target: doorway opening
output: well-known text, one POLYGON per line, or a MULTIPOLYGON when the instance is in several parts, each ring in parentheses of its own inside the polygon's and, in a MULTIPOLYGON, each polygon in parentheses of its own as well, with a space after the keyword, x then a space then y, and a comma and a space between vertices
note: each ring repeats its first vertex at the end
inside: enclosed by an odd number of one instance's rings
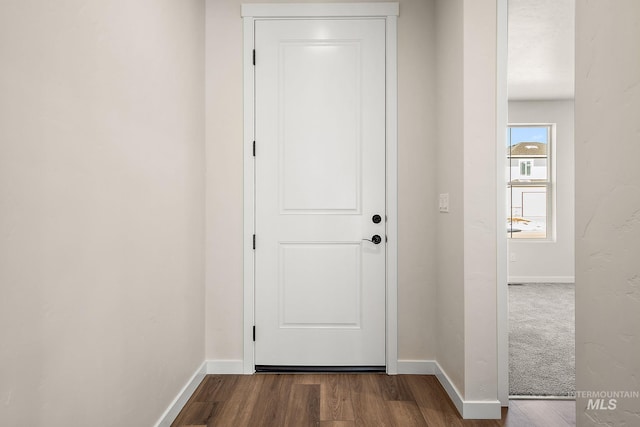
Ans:
POLYGON ((505 153, 505 179, 507 222, 508 319, 509 397, 513 399, 572 399, 575 395, 574 192, 573 147, 574 143, 573 102, 575 18, 575 0, 564 0, 556 2, 530 2, 523 0, 508 0, 508 128, 505 153))

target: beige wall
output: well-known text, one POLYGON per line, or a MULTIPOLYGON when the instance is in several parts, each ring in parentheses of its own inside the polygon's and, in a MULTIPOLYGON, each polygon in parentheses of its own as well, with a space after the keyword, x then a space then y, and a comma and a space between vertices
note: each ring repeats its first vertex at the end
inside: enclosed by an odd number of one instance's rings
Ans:
MULTIPOLYGON (((640 276, 638 265, 640 250, 640 170, 637 165, 640 154, 640 58, 637 54, 637 42, 640 38, 640 3, 635 0, 576 2, 576 93, 575 98, 576 154, 576 388, 580 391, 640 391, 640 339, 640 276)), ((578 426, 603 425, 638 425, 640 398, 618 399, 616 410, 586 410, 587 399, 579 398, 577 402, 577 422, 578 426)))
POLYGON ((464 107, 464 158, 462 167, 464 179, 464 216, 465 356, 465 399, 473 401, 495 400, 497 395, 497 236, 496 226, 497 210, 497 196, 496 192, 497 174, 496 152, 497 146, 497 80, 497 0, 464 0, 464 69, 463 73, 464 107))
POLYGON ((497 102, 496 97, 497 29, 495 0, 442 0, 437 2, 438 101, 437 112, 438 193, 448 193, 450 198, 449 213, 438 214, 437 289, 438 361, 455 386, 466 400, 497 400, 497 370, 496 243, 496 144, 497 102))
POLYGON ((240 15, 240 1, 222 0, 206 0, 206 38, 205 47, 206 69, 205 75, 206 95, 206 214, 206 293, 205 350, 207 359, 242 359, 243 349, 243 260, 243 134, 242 113, 243 109, 242 26, 240 15))
MULTIPOLYGON (((435 321, 434 255, 435 227, 434 94, 435 51, 434 2, 422 0, 401 0, 398 23, 399 121, 399 249, 398 299, 399 325, 399 359, 435 359, 434 327, 435 321)), ((242 30, 240 14, 241 0, 207 0, 207 58, 206 87, 207 99, 206 139, 207 163, 207 238, 206 357, 215 360, 242 360, 243 285, 242 268, 243 169, 242 146, 242 30)))
POLYGON ((431 0, 400 1, 400 14, 398 21, 398 171, 398 359, 436 359, 435 331, 435 228, 437 199, 435 189, 435 18, 435 1, 431 0))
POLYGON ((132 2, 112 2, 5 0, 0 4, 0 302, 0 426, 146 426, 153 425, 204 359, 204 240, 204 98, 204 5, 201 1, 143 0, 132 2))
POLYGON ((438 0, 437 5, 437 151, 437 193, 448 193, 450 202, 449 213, 439 213, 437 217, 437 319, 437 360, 460 392, 464 392, 464 285, 463 180, 462 170, 464 133, 462 125, 463 117, 463 18, 463 0, 438 0))

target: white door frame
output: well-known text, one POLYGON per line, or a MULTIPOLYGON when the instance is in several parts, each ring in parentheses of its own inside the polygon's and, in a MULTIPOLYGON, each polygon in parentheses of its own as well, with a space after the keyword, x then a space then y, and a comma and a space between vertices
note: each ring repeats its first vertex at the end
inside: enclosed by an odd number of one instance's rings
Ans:
POLYGON ((509 341, 508 332, 509 328, 508 319, 508 258, 506 225, 506 179, 503 174, 507 165, 506 156, 504 151, 508 121, 508 99, 507 76, 508 52, 508 0, 497 0, 497 92, 496 96, 497 102, 497 123, 496 158, 497 172, 496 177, 497 207, 496 230, 497 264, 496 268, 497 278, 497 347, 498 399, 503 407, 508 407, 509 397, 509 341))
POLYGON ((281 3, 277 4, 242 4, 241 15, 243 20, 244 120, 243 152, 244 178, 244 223, 243 248, 244 270, 243 287, 244 291, 243 360, 243 370, 246 375, 255 373, 253 331, 255 307, 255 254, 253 248, 253 238, 255 231, 255 163, 253 153, 255 108, 254 101, 254 71, 253 60, 254 38, 254 22, 258 19, 345 18, 384 18, 386 22, 386 211, 387 217, 386 230, 387 236, 386 259, 386 369, 388 374, 397 374, 397 169, 397 18, 399 11, 399 3, 360 3, 294 4, 281 3))

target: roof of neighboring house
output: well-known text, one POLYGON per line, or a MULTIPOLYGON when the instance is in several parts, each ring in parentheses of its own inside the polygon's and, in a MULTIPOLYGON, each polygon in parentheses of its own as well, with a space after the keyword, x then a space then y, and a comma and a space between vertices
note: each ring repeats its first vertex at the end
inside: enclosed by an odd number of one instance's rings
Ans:
POLYGON ((534 156, 538 157, 547 155, 547 144, 538 142, 522 142, 511 146, 507 148, 508 152, 507 155, 511 157, 530 157, 534 156))

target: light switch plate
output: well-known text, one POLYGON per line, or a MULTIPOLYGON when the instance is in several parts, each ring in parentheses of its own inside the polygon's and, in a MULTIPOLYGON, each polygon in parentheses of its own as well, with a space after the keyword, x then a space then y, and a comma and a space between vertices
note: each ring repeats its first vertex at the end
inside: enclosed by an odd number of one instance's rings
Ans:
POLYGON ((449 195, 448 193, 444 193, 439 195, 439 212, 444 213, 448 213, 449 211, 449 195))

